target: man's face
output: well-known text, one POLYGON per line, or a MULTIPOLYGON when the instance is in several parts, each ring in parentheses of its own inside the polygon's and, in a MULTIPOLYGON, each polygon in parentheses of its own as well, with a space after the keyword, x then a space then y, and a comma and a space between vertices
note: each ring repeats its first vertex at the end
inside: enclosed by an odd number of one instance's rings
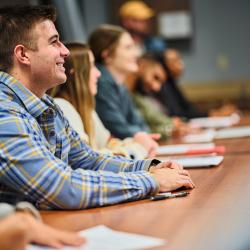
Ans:
POLYGON ((37 49, 29 51, 30 60, 30 64, 32 84, 33 84, 45 92, 49 89, 60 84, 65 83, 66 79, 65 69, 63 65, 64 64, 64 60, 69 54, 68 49, 60 42, 58 33, 55 27, 53 22, 49 20, 45 20, 35 25, 33 31, 33 35, 36 45, 37 49))
POLYGON ((135 18, 134 18, 127 17, 122 20, 123 27, 127 29, 128 31, 134 33, 132 34, 142 35, 140 36, 148 35, 151 31, 151 20, 149 19, 145 19, 143 20, 135 18))
POLYGON ((151 93, 152 92, 156 93, 159 92, 163 84, 166 82, 167 78, 166 72, 161 64, 157 62, 152 62, 148 61, 145 59, 141 59, 139 62, 139 76, 142 80, 143 85, 145 90, 151 93))

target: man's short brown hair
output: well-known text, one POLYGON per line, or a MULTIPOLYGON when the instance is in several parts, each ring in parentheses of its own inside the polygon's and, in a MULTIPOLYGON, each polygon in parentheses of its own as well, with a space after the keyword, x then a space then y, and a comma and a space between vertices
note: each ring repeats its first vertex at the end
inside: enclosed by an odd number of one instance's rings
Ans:
POLYGON ((36 49, 36 45, 35 40, 32 35, 32 28, 34 28, 34 25, 40 22, 48 19, 55 23, 56 17, 56 11, 54 7, 49 5, 45 6, 18 6, 1 8, 0 11, 0 70, 8 72, 10 71, 13 65, 13 55, 14 49, 16 45, 21 44, 30 49, 36 49))

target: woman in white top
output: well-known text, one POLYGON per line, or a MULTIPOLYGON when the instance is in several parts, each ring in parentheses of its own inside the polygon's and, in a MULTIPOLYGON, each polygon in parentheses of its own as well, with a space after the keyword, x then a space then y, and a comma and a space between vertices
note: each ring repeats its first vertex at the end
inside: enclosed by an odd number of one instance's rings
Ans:
POLYGON ((67 77, 67 82, 64 84, 57 87, 50 92, 51 95, 55 97, 55 101, 63 111, 72 126, 80 135, 86 141, 95 149, 107 153, 111 153, 125 156, 137 159, 146 157, 147 153, 145 149, 131 138, 123 140, 112 138, 110 133, 103 125, 94 109, 95 105, 94 98, 97 92, 97 81, 100 76, 100 71, 95 66, 93 54, 87 45, 79 43, 69 43, 67 46, 70 51, 70 56, 66 60, 65 65, 67 77))

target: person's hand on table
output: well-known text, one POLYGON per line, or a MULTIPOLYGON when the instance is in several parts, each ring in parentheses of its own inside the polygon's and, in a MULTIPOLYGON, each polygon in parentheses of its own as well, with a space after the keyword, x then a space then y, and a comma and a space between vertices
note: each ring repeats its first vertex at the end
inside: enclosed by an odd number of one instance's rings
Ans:
POLYGON ((155 156, 156 154, 156 149, 157 149, 159 145, 158 144, 155 140, 157 140, 161 137, 160 136, 159 134, 149 134, 145 132, 139 132, 134 135, 134 140, 138 143, 142 145, 147 151, 148 153, 148 157, 150 158, 155 156))
POLYGON ((158 183, 160 188, 158 192, 166 192, 170 191, 175 190, 182 187, 189 188, 194 188, 195 186, 190 176, 188 171, 183 169, 179 164, 172 162, 164 162, 150 168, 150 173, 154 176, 158 183))
POLYGON ((32 216, 28 213, 24 212, 16 212, 0 221, 0 243, 1 249, 24 250, 29 243, 33 243, 50 247, 57 249, 61 248, 66 245, 74 246, 78 246, 82 245, 85 241, 85 239, 76 233, 59 230, 51 227, 39 221, 32 216))

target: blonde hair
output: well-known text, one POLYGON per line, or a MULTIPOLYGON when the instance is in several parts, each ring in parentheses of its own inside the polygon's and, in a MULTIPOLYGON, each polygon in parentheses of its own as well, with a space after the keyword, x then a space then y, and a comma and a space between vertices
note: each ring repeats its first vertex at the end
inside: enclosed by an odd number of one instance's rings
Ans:
POLYGON ((91 93, 89 87, 90 62, 89 59, 89 48, 86 44, 76 43, 70 43, 66 45, 70 52, 70 56, 66 58, 65 63, 65 67, 66 71, 67 79, 66 83, 58 86, 50 91, 50 94, 54 97, 60 97, 65 99, 69 101, 76 109, 80 115, 84 126, 85 131, 89 138, 89 142, 90 146, 94 147, 94 129, 92 116, 92 112, 94 108, 94 98, 91 93))

